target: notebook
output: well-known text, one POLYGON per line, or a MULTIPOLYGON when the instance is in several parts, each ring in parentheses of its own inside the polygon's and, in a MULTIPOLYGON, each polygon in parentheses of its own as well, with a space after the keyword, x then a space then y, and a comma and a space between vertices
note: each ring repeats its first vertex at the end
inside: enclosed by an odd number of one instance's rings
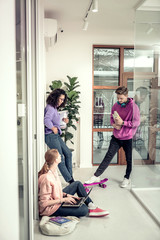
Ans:
POLYGON ((115 121, 115 119, 119 119, 120 117, 117 111, 114 111, 114 113, 112 115, 114 119, 115 121))
POLYGON ((92 189, 92 187, 87 194, 86 197, 82 197, 79 199, 75 199, 76 201, 76 203, 72 204, 68 203, 64 203, 66 202, 62 203, 62 205, 60 206, 65 207, 79 207, 83 205, 86 200, 89 196, 90 193, 92 189))
POLYGON ((71 220, 64 217, 58 216, 57 217, 53 217, 49 219, 49 223, 50 222, 54 223, 58 225, 62 225, 64 223, 70 222, 71 220))

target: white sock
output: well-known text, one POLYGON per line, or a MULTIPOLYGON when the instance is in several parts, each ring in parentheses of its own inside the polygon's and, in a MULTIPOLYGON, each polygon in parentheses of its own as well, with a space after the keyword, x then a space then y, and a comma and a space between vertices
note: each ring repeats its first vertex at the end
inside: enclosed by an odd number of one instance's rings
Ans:
POLYGON ((96 209, 96 207, 94 203, 92 202, 91 201, 88 205, 88 208, 91 209, 96 209))

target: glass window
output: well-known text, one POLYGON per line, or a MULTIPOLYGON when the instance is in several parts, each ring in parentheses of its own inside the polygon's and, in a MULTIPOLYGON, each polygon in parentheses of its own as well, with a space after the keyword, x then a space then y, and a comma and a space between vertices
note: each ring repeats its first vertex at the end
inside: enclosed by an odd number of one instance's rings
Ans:
MULTIPOLYGON (((111 138, 111 136, 114 134, 111 132, 94 132, 93 135, 93 164, 100 164, 102 161, 105 155, 108 150, 111 138)), ((113 157, 112 163, 116 163, 117 165, 117 154, 113 157)))
POLYGON ((119 80, 119 49, 105 48, 94 48, 94 86, 118 86, 119 80))
POLYGON ((124 49, 124 72, 133 72, 134 70, 133 71, 134 67, 134 49, 124 49))
POLYGON ((116 91, 114 90, 99 89, 97 90, 98 89, 94 90, 94 102, 93 119, 93 127, 96 128, 110 128, 112 127, 110 124, 110 119, 111 109, 113 105, 117 100, 117 99, 114 92, 116 91))

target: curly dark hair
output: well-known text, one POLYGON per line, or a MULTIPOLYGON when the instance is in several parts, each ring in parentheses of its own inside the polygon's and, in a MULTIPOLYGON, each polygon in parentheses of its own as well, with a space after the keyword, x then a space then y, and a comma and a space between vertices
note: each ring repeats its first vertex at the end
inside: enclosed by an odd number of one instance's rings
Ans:
POLYGON ((57 107, 57 109, 61 107, 64 107, 66 103, 67 99, 67 95, 65 91, 62 89, 57 89, 53 90, 47 98, 46 103, 50 105, 55 108, 56 107, 57 107), (58 108, 57 106, 58 104, 58 100, 61 95, 64 95, 65 97, 64 101, 58 108))

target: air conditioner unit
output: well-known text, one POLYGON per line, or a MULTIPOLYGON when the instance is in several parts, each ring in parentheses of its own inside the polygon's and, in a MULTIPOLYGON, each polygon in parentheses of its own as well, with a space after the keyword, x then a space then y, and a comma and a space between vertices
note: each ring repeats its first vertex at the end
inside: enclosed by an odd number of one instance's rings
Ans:
POLYGON ((44 37, 46 37, 51 38, 56 36, 57 32, 57 21, 56 19, 44 18, 44 37))
POLYGON ((46 49, 48 52, 49 47, 52 47, 57 41, 57 20, 55 19, 45 18, 44 21, 44 36, 46 49))

